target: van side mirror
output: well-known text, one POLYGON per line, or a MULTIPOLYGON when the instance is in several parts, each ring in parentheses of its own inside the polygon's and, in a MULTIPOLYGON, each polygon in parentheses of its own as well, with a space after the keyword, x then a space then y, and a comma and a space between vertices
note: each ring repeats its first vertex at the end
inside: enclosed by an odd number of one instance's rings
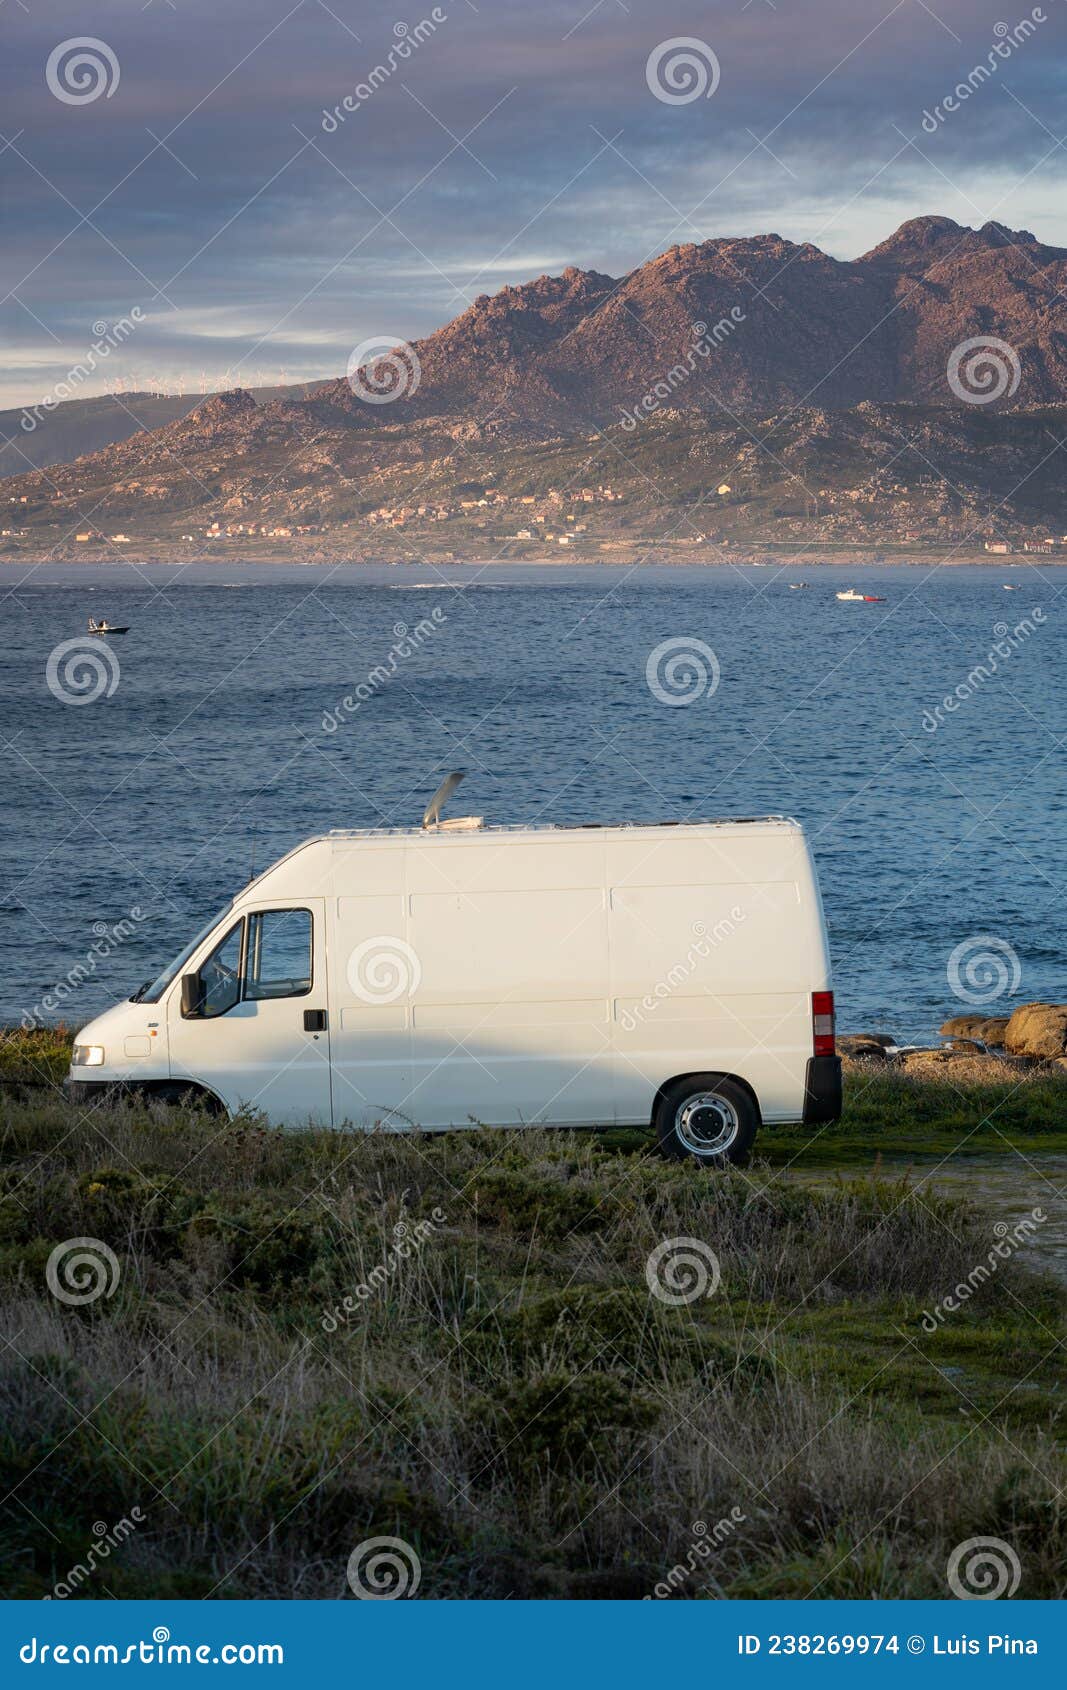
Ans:
POLYGON ((201 1013, 202 987, 199 973, 190 973, 182 976, 181 987, 181 1016, 186 1019, 199 1017, 201 1013))

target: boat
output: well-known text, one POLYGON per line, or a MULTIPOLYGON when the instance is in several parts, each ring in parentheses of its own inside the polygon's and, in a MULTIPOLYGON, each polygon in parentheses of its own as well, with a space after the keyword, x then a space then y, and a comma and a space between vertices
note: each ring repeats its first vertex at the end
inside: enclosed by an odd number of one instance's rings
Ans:
POLYGON ((811 584, 805 581, 800 581, 802 582, 790 583, 789 586, 790 590, 800 590, 807 589, 811 584))
POLYGON ((1001 584, 1004 591, 1016 591, 1020 589, 1014 584, 1005 584, 1001 584))
POLYGON ((88 620, 88 631, 90 635, 117 635, 124 634, 129 631, 129 626, 119 626, 110 624, 105 620, 98 622, 91 616, 88 620))
POLYGON ((835 596, 839 600, 851 602, 868 602, 873 603, 886 602, 884 596, 860 594, 853 589, 849 589, 845 591, 838 591, 835 596))

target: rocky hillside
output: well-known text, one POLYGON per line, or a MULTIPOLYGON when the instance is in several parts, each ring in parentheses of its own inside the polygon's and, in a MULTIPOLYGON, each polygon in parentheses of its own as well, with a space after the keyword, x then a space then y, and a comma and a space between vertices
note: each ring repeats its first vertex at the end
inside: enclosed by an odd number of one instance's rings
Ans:
POLYGON ((1060 442, 1067 419, 1067 252, 992 223, 976 231, 932 216, 911 221, 864 257, 846 264, 773 235, 676 247, 619 280, 574 268, 479 299, 456 320, 391 360, 367 364, 361 381, 391 394, 373 403, 343 376, 299 398, 220 394, 166 425, 107 445, 70 465, 12 477, 0 496, 11 525, 0 541, 8 551, 128 530, 134 540, 195 540, 208 532, 312 531, 454 522, 460 543, 478 526, 493 540, 538 534, 560 511, 520 508, 584 488, 591 504, 611 503, 611 531, 635 526, 630 514, 701 505, 698 527, 747 542, 793 540, 802 534, 868 543, 1067 531, 1067 486, 1060 442), (998 402, 966 404, 948 382, 949 359, 961 342, 979 336, 1004 340, 1018 369, 998 402))
POLYGON ((257 405, 249 394, 219 395, 172 425, 61 468, 7 482, 18 528, 1 542, 8 553, 43 543, 77 556, 118 533, 141 545, 314 536, 314 543, 377 551, 398 541, 470 554, 473 541, 535 552, 560 541, 581 548, 671 538, 674 544, 788 545, 805 539, 867 547, 969 542, 974 551, 988 538, 1021 544, 1067 531, 1067 454, 1055 447, 1067 434, 1067 406, 1008 412, 867 403, 840 412, 810 406, 732 420, 720 414, 661 410, 630 433, 622 426, 533 441, 507 428, 492 438, 473 439, 449 419, 423 419, 374 429, 346 427, 305 403, 257 405))
MULTIPOLYGON (((27 409, 21 408, 0 411, 0 477, 21 475, 29 469, 65 463, 146 431, 162 427, 186 415, 203 401, 201 396, 126 391, 65 401, 52 408, 30 409, 29 417, 34 426, 26 427, 27 409)), ((321 387, 323 382, 251 389, 259 403, 278 398, 301 398, 321 387)))
MULTIPOLYGON (((1067 251, 1042 245, 1032 234, 990 223, 975 232, 945 218, 929 217, 906 222, 890 239, 854 262, 838 262, 810 244, 798 245, 773 235, 673 247, 620 280, 574 268, 479 299, 456 320, 415 346, 422 374, 417 390, 395 402, 394 415, 475 417, 572 431, 578 424, 617 420, 678 366, 686 372, 672 387, 672 404, 680 410, 772 410, 807 402, 838 409, 869 400, 957 404, 945 374, 952 349, 973 336, 996 336, 1013 348, 1022 368, 1014 403, 1033 404, 1067 399, 1067 251), (713 342, 693 359, 693 347, 713 342)), ((320 397, 366 422, 368 409, 341 378, 320 397)))

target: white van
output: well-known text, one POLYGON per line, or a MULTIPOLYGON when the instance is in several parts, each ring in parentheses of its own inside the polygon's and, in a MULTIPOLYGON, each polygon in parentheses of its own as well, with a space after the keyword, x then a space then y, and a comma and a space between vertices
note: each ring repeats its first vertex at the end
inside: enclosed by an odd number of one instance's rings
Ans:
POLYGON ((654 1123, 663 1152, 712 1164, 744 1161, 760 1123, 824 1123, 839 1115, 841 1090, 824 919, 810 850, 797 822, 770 816, 759 820, 623 826, 482 828, 478 819, 447 821, 423 830, 339 831, 309 839, 247 885, 156 980, 79 1032, 68 1084, 79 1102, 117 1086, 174 1096, 193 1091, 232 1113, 249 1106, 285 1126, 330 1125, 347 1128, 446 1129, 475 1125, 584 1127, 654 1123))

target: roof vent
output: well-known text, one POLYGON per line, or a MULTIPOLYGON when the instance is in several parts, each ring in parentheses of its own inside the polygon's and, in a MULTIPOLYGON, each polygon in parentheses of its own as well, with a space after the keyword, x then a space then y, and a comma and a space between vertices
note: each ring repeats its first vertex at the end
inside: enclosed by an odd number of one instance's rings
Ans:
POLYGON ((452 818, 442 821, 441 812, 445 804, 465 776, 466 770, 457 770, 451 772, 442 783, 428 805, 422 820, 423 829, 438 829, 458 831, 474 830, 481 827, 483 818, 474 816, 452 818))

